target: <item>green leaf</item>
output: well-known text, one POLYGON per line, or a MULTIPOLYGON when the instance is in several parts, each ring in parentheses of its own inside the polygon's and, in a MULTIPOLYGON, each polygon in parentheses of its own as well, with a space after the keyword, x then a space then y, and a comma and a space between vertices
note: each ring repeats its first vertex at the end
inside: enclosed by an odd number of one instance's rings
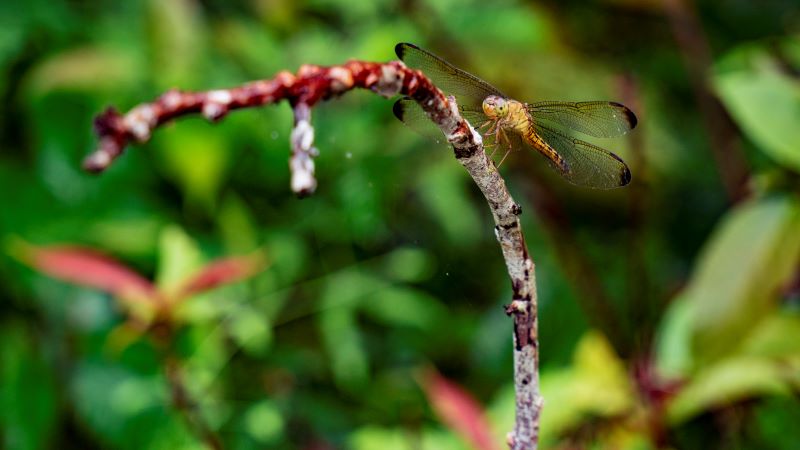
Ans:
POLYGON ((623 362, 615 353, 607 339, 597 332, 589 332, 581 339, 575 352, 573 366, 566 369, 544 373, 541 379, 542 394, 547 401, 547 407, 543 410, 541 426, 543 442, 555 438, 558 434, 575 426, 588 416, 611 417, 622 414, 633 407, 635 394, 623 362))
POLYGON ((150 258, 154 256, 159 232, 163 224, 162 220, 153 216, 137 218, 127 217, 123 219, 99 219, 90 224, 85 237, 98 246, 110 252, 129 256, 150 258))
POLYGON ((90 364, 82 364, 77 368, 71 387, 72 400, 79 420, 84 423, 99 437, 103 447, 111 447, 121 449, 159 448, 156 443, 170 443, 172 448, 196 448, 196 441, 185 427, 178 417, 173 416, 167 408, 169 396, 161 379, 156 376, 145 377, 137 375, 119 367, 90 364))
POLYGON ((251 437, 262 444, 271 444, 278 440, 284 435, 285 421, 280 411, 274 403, 268 400, 263 400, 250 407, 245 413, 244 421, 246 430, 251 437))
MULTIPOLYGON (((460 166, 452 164, 451 160, 443 159, 435 164, 431 164, 420 174, 419 179, 418 193, 421 197, 425 205, 444 230, 451 243, 475 242, 485 230, 477 214, 480 204, 474 204, 468 196, 467 183, 468 176, 460 166)), ((432 149, 444 151, 444 146, 431 146, 432 149)))
POLYGON ((57 90, 77 90, 93 92, 100 90, 111 90, 120 91, 139 82, 142 71, 134 57, 126 49, 88 46, 75 48, 59 53, 39 63, 29 74, 25 85, 27 93, 38 97, 57 90))
POLYGON ((159 262, 156 283, 160 291, 171 294, 175 294, 181 289, 188 277, 194 274, 203 264, 202 256, 196 242, 177 225, 169 225, 162 230, 159 240, 159 262))
MULTIPOLYGON (((475 450, 463 443, 461 441, 454 433, 437 429, 425 429, 422 434, 420 448, 422 450, 475 450)), ((407 444, 407 447, 413 447, 413 441, 407 444)), ((503 440, 498 439, 498 443, 503 440)))
POLYGON ((255 250, 258 246, 258 231, 253 217, 247 206, 239 197, 234 194, 227 194, 219 210, 216 218, 227 252, 237 254, 246 253, 255 250))
POLYGON ((425 429, 420 433, 411 434, 408 430, 399 428, 385 428, 374 426, 366 426, 359 429, 349 435, 346 448, 352 450, 371 450, 375 449, 388 450, 407 450, 411 448, 417 448, 421 450, 469 450, 471 449, 461 442, 454 434, 436 429, 425 429))
POLYGON ((660 324, 656 339, 656 364, 659 374, 668 378, 681 376, 689 373, 693 365, 692 352, 693 323, 695 311, 692 303, 683 296, 678 296, 669 306, 660 324))
POLYGON ((768 358, 749 356, 740 356, 721 361, 698 372, 687 385, 682 388, 678 395, 671 400, 667 409, 668 421, 674 425, 683 422, 709 409, 722 407, 749 398, 766 395, 790 395, 791 389, 786 379, 785 371, 778 362, 768 358))
POLYGON ((320 330, 327 353, 331 360, 331 368, 336 384, 341 388, 350 392, 357 392, 368 381, 369 373, 369 367, 368 358, 357 322, 354 309, 347 307, 336 307, 319 314, 319 321, 320 330))
POLYGON ((354 450, 370 450, 374 449, 391 450, 406 450, 408 447, 408 437, 405 431, 398 429, 391 429, 371 426, 369 427, 362 427, 349 435, 347 448, 354 450))
MULTIPOLYGON (((589 332, 582 337, 573 356, 573 365, 566 368, 546 371, 542 373, 540 382, 542 393, 546 403, 542 413, 540 428, 541 448, 551 448, 563 433, 578 426, 585 420, 595 417, 608 418, 628 413, 635 404, 636 395, 623 362, 616 354, 605 337, 597 332, 589 332)), ((495 429, 511 429, 514 422, 514 390, 512 384, 501 391, 492 403, 489 414, 495 429)))
POLYGON ((26 330, 17 324, 5 322, 0 333, 0 429, 4 430, 0 436, 0 447, 19 450, 38 449, 48 448, 55 443, 50 441, 56 425, 57 404, 55 380, 53 378, 54 368, 48 366, 42 357, 42 351, 35 348, 30 335, 26 330))
POLYGON ((212 129, 210 125, 197 121, 179 123, 176 127, 159 130, 153 141, 158 143, 157 151, 164 171, 179 187, 185 195, 188 206, 205 211, 213 211, 216 205, 219 190, 228 168, 232 153, 229 143, 218 127, 212 129))
POLYGON ((461 8, 454 4, 445 13, 449 19, 442 24, 449 28, 449 32, 461 39, 480 42, 491 42, 499 46, 532 49, 542 48, 549 42, 553 33, 553 26, 544 11, 539 11, 534 5, 524 8, 479 2, 468 8, 461 8), (510 33, 510 28, 516 31, 510 33))
POLYGON ((219 25, 219 30, 212 35, 216 45, 224 52, 226 58, 236 61, 252 73, 257 74, 267 74, 274 73, 287 67, 286 56, 280 42, 273 35, 277 31, 258 22, 225 21, 219 25))
POLYGON ((318 317, 320 331, 326 351, 330 358, 335 381, 340 387, 349 391, 355 391, 361 388, 368 379, 369 366, 368 358, 357 321, 357 314, 360 303, 367 295, 375 292, 384 287, 384 283, 368 274, 353 270, 348 270, 334 277, 327 282, 321 296, 322 311, 318 317))
POLYGON ((183 363, 184 375, 187 379, 187 385, 196 399, 212 401, 209 394, 215 382, 217 382, 233 355, 231 350, 227 343, 228 337, 222 324, 212 323, 204 326, 196 325, 191 328, 187 336, 191 350, 191 354, 183 363))
POLYGON ((757 326, 744 341, 740 351, 748 355, 779 358, 790 357, 800 357, 800 315, 796 312, 782 311, 768 317, 757 326))
POLYGON ((280 285, 284 285, 294 283, 304 273, 309 257, 309 253, 308 244, 296 234, 285 232, 274 231, 267 234, 265 238, 265 243, 266 253, 270 261, 277 262, 271 267, 270 273, 275 273, 277 278, 276 282, 280 285))
POLYGON ((421 330, 427 330, 436 325, 446 312, 437 299, 419 290, 398 286, 382 289, 369 296, 362 303, 362 308, 364 312, 377 319, 384 322, 387 326, 408 326, 417 328, 421 330))
POLYGON ((754 419, 750 428, 755 428, 760 438, 761 448, 768 448, 772 450, 795 450, 800 439, 800 428, 796 426, 800 421, 800 403, 795 398, 787 397, 774 397, 766 400, 755 407, 753 413, 754 419))
POLYGON ((398 281, 411 282, 419 282, 429 279, 435 269, 434 256, 424 249, 410 248, 398 248, 386 256, 385 265, 385 271, 388 277, 398 281))
POLYGON ((747 335, 751 328, 777 306, 777 291, 793 274, 800 258, 800 205, 794 196, 776 196, 750 201, 738 206, 723 219, 704 249, 684 296, 686 302, 690 303, 693 311, 693 353, 698 364, 716 359, 735 350, 743 335, 747 335))
POLYGON ((157 73, 156 79, 163 88, 167 89, 177 86, 190 87, 193 80, 197 75, 195 64, 203 50, 205 31, 202 27, 199 5, 190 0, 173 0, 165 2, 158 0, 149 0, 147 4, 150 43, 154 61, 154 68, 157 73))
POLYGON ((372 239, 385 233, 386 227, 382 215, 377 212, 381 210, 381 192, 374 181, 375 174, 359 168, 354 168, 338 183, 340 202, 344 207, 340 211, 347 219, 347 223, 353 234, 361 239, 372 239))
POLYGON ((713 81, 717 93, 738 124, 757 145, 777 162, 796 171, 800 170, 800 129, 797 125, 800 121, 800 82, 781 69, 778 63, 763 50, 746 47, 733 51, 721 65, 733 65, 737 62, 739 67, 731 70, 718 69, 713 81))
POLYGON ((267 318, 259 311, 243 303, 233 312, 229 322, 229 329, 234 341, 247 352, 251 354, 262 354, 268 347, 271 341, 272 335, 272 330, 267 318))

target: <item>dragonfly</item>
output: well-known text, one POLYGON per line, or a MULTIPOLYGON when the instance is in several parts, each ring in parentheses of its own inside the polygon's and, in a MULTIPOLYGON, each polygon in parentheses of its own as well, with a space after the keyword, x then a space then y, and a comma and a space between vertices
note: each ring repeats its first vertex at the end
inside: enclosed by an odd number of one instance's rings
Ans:
MULTIPOLYGON (((544 101, 525 103, 512 99, 487 82, 470 73, 458 68, 441 58, 410 43, 400 43, 395 46, 396 55, 408 66, 420 70, 443 91, 456 97, 461 116, 473 125, 480 124, 477 129, 492 140, 496 148, 506 147, 506 156, 513 149, 529 146, 545 157, 551 167, 570 183, 580 186, 599 189, 611 189, 627 185, 631 179, 630 169, 619 156, 607 150, 575 137, 575 132, 593 137, 610 138, 621 136, 632 130, 637 125, 637 118, 631 110, 619 103, 608 101, 567 102, 563 101, 544 101)), ((430 121, 420 106, 409 97, 403 97, 394 104, 393 111, 396 117, 420 134, 441 139, 442 134, 430 121)))

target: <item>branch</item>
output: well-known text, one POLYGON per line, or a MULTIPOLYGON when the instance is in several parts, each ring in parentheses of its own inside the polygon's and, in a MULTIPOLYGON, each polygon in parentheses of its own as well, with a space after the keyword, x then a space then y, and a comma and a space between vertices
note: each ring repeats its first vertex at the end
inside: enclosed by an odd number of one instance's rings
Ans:
POLYGON ((398 94, 411 95, 416 91, 437 92, 443 101, 443 95, 420 72, 409 69, 399 61, 384 64, 349 60, 345 65, 325 67, 302 65, 296 76, 288 72, 280 72, 273 79, 256 81, 235 88, 196 92, 170 90, 151 102, 138 105, 123 115, 111 107, 95 118, 95 130, 100 141, 97 149, 84 160, 83 167, 89 172, 100 172, 106 169, 121 155, 128 144, 147 142, 156 128, 174 119, 187 115, 199 113, 212 122, 218 121, 232 110, 261 106, 287 100, 293 107, 295 114, 295 125, 292 135, 292 154, 290 165, 293 174, 291 187, 295 193, 301 196, 312 194, 316 186, 313 159, 316 154, 313 144, 313 129, 310 123, 310 110, 317 102, 337 96, 354 88, 366 88, 386 97, 398 94))
POLYGON ((310 123, 310 109, 318 102, 341 94, 354 88, 369 89, 385 97, 401 94, 414 99, 444 134, 453 148, 456 159, 464 166, 487 200, 495 222, 495 233, 501 248, 511 281, 513 297, 505 312, 514 318, 514 371, 516 394, 516 419, 514 429, 507 437, 511 450, 535 450, 538 445, 539 418, 543 402, 539 389, 538 364, 538 322, 534 267, 526 247, 519 220, 521 209, 513 200, 494 164, 485 154, 481 137, 459 113, 454 99, 446 97, 422 72, 407 68, 402 62, 394 61, 385 64, 357 61, 351 61, 339 66, 302 66, 296 76, 284 71, 272 79, 253 82, 237 88, 196 93, 171 90, 152 102, 139 105, 124 115, 110 108, 94 120, 99 139, 98 149, 86 158, 84 166, 88 171, 98 172, 104 170, 121 154, 128 142, 146 142, 155 128, 178 117, 199 112, 211 121, 217 121, 231 110, 266 105, 287 99, 294 109, 294 127, 291 138, 292 152, 290 167, 292 174, 292 191, 301 196, 311 194, 316 187, 313 159, 317 152, 313 145, 313 129, 310 123))
MULTIPOLYGON (((513 450, 532 450, 538 447, 539 422, 543 401, 540 393, 538 370, 539 357, 538 340, 538 308, 534 264, 529 255, 520 224, 521 207, 514 201, 496 167, 483 150, 483 146, 479 135, 469 127, 469 132, 465 138, 462 131, 447 135, 448 140, 453 146, 457 160, 465 167, 485 197, 490 208, 495 222, 495 233, 503 254, 512 285, 512 301, 506 308, 506 313, 514 318, 514 368, 516 415, 514 430, 508 435, 508 445, 513 450)), ((451 97, 452 115, 458 117, 457 106, 451 97)))

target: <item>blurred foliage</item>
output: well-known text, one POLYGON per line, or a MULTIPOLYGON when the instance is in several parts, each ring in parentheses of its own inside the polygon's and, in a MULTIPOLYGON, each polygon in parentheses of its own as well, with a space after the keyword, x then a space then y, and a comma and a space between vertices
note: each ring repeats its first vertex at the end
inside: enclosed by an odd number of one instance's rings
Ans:
POLYGON ((485 407, 497 443, 502 444, 513 420, 511 325, 501 311, 511 292, 484 201, 449 151, 415 136, 392 116, 390 101, 359 91, 314 108, 320 190, 311 198, 299 200, 289 193, 288 146, 291 113, 286 104, 233 113, 218 125, 189 117, 160 128, 149 143, 131 149, 101 177, 82 173, 79 161, 93 147, 92 117, 110 103, 125 110, 172 87, 202 90, 236 85, 306 64, 336 64, 351 58, 390 61, 395 42, 412 41, 483 77, 518 99, 617 100, 635 109, 641 124, 628 139, 602 142, 630 163, 635 182, 624 189, 604 193, 573 188, 542 168, 542 159, 525 151, 511 154, 501 169, 523 211, 523 223, 539 281, 542 381, 546 403, 542 420, 543 448, 636 449, 794 449, 800 440, 800 269, 800 8, 795 0, 682 2, 690 20, 676 16, 659 0, 538 1, 419 0, 360 2, 341 0, 145 0, 125 1, 9 0, 0 2, 0 338, 0 447, 12 449, 73 448, 205 448, 171 396, 162 350, 152 336, 124 332, 132 313, 113 295, 55 280, 19 262, 20 241, 44 248, 64 243, 101 250, 172 294, 208 260, 264 252, 270 268, 242 282, 186 299, 177 313, 181 321, 169 341, 198 414, 229 449, 467 449, 470 444, 443 402, 472 397, 485 407), (720 181, 726 167, 717 164, 711 143, 714 120, 733 120, 734 134, 720 137, 743 155, 743 197, 731 197, 720 181), (434 395, 417 374, 432 367, 469 394, 434 395), (692 45, 709 48, 709 61, 697 60, 674 35, 694 22, 692 45), (698 90, 722 105, 723 116, 710 120, 698 90))

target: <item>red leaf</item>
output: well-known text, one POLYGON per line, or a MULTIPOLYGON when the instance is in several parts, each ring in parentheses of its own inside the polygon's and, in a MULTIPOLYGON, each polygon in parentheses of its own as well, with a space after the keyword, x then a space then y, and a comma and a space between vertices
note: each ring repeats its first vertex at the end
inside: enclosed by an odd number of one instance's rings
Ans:
POLYGON ((108 257, 90 249, 67 246, 61 246, 39 247, 23 244, 18 247, 20 259, 39 271, 52 277, 78 285, 96 288, 122 298, 141 300, 150 300, 156 297, 156 290, 152 283, 135 272, 108 257))
POLYGON ((471 443, 474 448, 481 450, 495 450, 499 448, 494 439, 488 421, 485 416, 481 405, 464 390, 456 384, 443 377, 431 369, 422 378, 422 386, 432 407, 443 423, 465 440, 471 443))
POLYGON ((188 281, 180 291, 177 297, 182 298, 210 290, 224 284, 228 284, 248 278, 254 275, 265 268, 265 261, 262 253, 256 253, 251 255, 227 258, 214 261, 203 268, 188 281))

